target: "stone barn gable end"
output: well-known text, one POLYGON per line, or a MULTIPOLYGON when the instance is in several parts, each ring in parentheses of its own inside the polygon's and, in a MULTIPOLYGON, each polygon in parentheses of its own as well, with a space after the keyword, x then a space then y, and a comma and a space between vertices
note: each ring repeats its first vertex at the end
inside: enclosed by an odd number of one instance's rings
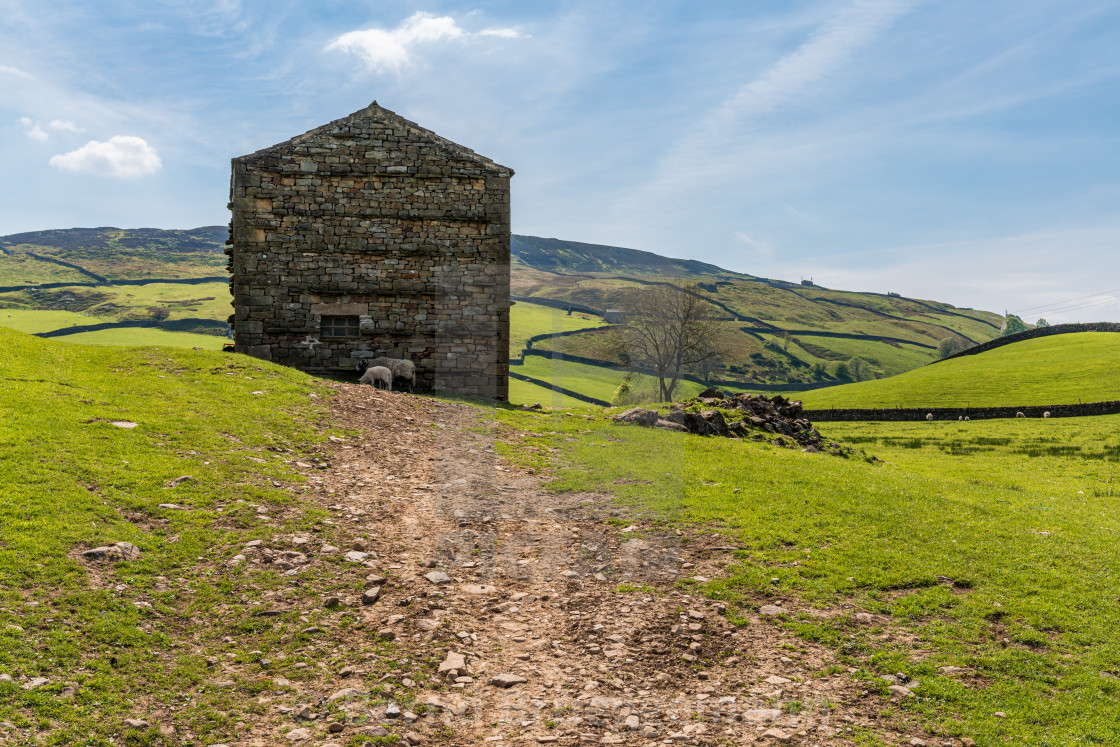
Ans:
POLYGON ((510 179, 514 172, 373 103, 367 108, 276 145, 232 160, 230 265, 234 312, 232 318, 236 351, 316 373, 352 372, 360 359, 382 355, 411 359, 416 365, 418 389, 504 399, 508 396, 510 228, 510 179))

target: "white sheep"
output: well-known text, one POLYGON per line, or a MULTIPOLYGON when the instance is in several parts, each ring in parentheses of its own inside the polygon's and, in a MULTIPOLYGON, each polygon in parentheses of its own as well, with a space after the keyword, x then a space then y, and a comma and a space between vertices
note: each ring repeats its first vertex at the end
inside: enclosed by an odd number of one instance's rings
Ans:
POLYGON ((377 388, 380 381, 382 388, 392 391, 393 377, 392 371, 388 368, 383 366, 371 366, 365 370, 360 380, 363 385, 368 384, 377 388))
POLYGON ((386 357, 377 357, 359 364, 359 370, 365 370, 363 367, 381 366, 390 369, 398 388, 402 388, 402 381, 408 390, 412 394, 415 383, 415 366, 412 361, 405 359, 397 359, 386 357))
POLYGON ((1051 417, 1051 413, 1049 411, 1045 411, 1043 414, 1043 418, 1049 418, 1051 417))
POLYGON ((967 416, 965 416, 964 419, 964 421, 969 422, 970 420, 971 419, 967 416))
POLYGON ((1015 414, 1015 418, 1024 418, 1026 417, 1024 413, 1020 411, 1015 414))
POLYGON ((963 422, 964 420, 964 416, 959 416, 958 419, 958 421, 963 422))
POLYGON ((931 422, 935 419, 932 413, 928 413, 925 417, 925 418, 927 422, 931 422))

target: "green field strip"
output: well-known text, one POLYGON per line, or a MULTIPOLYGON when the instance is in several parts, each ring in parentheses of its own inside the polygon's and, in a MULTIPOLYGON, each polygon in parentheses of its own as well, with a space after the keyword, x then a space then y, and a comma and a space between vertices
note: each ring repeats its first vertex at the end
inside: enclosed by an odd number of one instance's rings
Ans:
POLYGON ((870 381, 818 390, 806 396, 806 406, 817 409, 831 407, 873 408, 878 407, 971 407, 1066 404, 1120 399, 1120 333, 1084 332, 1046 337, 1018 342, 978 354, 940 362, 878 381, 870 381))

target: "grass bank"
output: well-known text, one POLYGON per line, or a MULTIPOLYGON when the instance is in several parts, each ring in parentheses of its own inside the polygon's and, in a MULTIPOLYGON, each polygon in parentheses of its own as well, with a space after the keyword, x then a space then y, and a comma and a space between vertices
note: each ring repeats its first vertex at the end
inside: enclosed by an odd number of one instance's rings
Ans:
MULTIPOLYGON (((298 497, 306 487, 294 464, 326 437, 324 403, 332 391, 300 372, 245 357, 205 351, 72 345, 0 330, 0 548, 0 674, 0 743, 12 744, 89 745, 205 745, 250 739, 256 716, 269 710, 262 699, 289 695, 323 663, 343 655, 299 632, 330 614, 332 627, 346 629, 348 616, 321 609, 318 565, 297 577, 285 577, 276 566, 250 572, 229 562, 250 538, 290 547, 295 535, 331 537, 324 513, 298 497), (129 562, 91 562, 81 557, 86 549, 124 541, 139 547, 141 556, 129 562), (151 718, 152 727, 129 728, 126 718, 151 718), (255 616, 261 610, 282 609, 272 617, 255 616), (175 732, 161 735, 156 723, 175 732)), ((364 645, 388 647, 360 634, 347 637, 346 653, 364 645)))
POLYGON ((1084 332, 1026 340, 982 353, 941 362, 888 378, 820 389, 805 393, 803 400, 807 408, 849 407, 853 408, 900 407, 969 407, 1069 404, 1120 399, 1120 333, 1084 332))

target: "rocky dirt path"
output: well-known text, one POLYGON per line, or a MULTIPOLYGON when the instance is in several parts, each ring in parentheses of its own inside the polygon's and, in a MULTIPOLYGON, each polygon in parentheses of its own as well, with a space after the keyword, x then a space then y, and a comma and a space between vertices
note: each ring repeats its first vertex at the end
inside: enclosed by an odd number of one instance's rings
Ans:
POLYGON ((347 719, 293 721, 290 708, 274 726, 275 743, 351 745, 396 734, 410 744, 766 744, 843 745, 874 732, 892 744, 960 744, 933 740, 916 729, 878 717, 891 703, 850 676, 827 651, 786 632, 778 619, 755 614, 745 626, 733 627, 720 604, 678 586, 680 578, 716 576, 730 557, 726 540, 710 534, 692 537, 658 533, 638 519, 628 528, 606 519, 629 518, 604 495, 548 494, 544 478, 507 465, 494 451, 495 440, 512 437, 475 408, 340 383, 333 407, 335 422, 360 436, 334 442, 327 469, 307 469, 315 497, 330 514, 333 543, 319 552, 347 554, 352 572, 323 604, 353 611, 362 621, 350 631, 355 657, 371 637, 393 643, 365 660, 392 655, 401 663, 393 676, 367 677, 361 660, 339 671, 325 671, 306 691, 320 691, 325 702, 343 705, 347 719))

